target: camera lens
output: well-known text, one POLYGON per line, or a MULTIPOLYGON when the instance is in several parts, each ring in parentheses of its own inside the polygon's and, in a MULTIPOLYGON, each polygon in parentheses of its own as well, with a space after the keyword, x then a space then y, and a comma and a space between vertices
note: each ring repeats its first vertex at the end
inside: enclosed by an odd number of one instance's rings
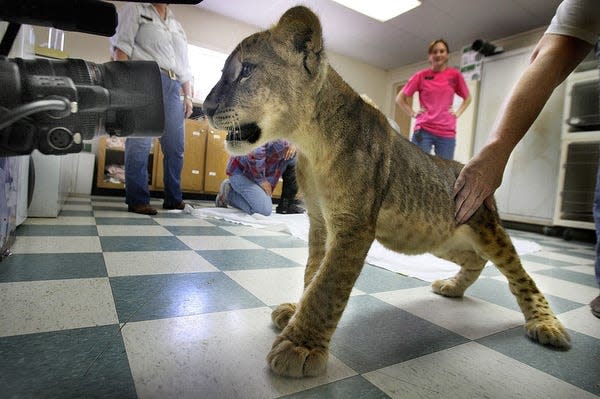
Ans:
MULTIPOLYGON (((21 59, 15 59, 20 71, 22 78, 26 78, 30 76, 62 76, 70 78, 75 85, 95 85, 102 86, 102 77, 101 68, 90 67, 89 63, 83 60, 77 59, 56 60, 36 59, 29 60, 21 59), (95 73, 90 73, 92 69, 95 73)), ((57 120, 50 114, 40 114, 35 118, 47 124, 50 128, 59 126, 71 131, 75 131, 80 133, 84 139, 92 139, 97 132, 104 132, 103 114, 97 113, 90 113, 80 112, 57 120)), ((46 90, 37 91, 30 90, 22 94, 28 100, 36 100, 49 95, 46 90)))

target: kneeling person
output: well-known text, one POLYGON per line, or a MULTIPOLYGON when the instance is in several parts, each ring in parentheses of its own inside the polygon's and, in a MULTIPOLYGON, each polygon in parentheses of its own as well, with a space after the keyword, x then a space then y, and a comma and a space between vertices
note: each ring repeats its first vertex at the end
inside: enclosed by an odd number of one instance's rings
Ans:
POLYGON ((305 212, 296 204, 295 197, 298 190, 295 177, 296 153, 296 147, 284 140, 277 140, 265 144, 246 155, 240 156, 233 156, 229 158, 226 172, 229 178, 221 183, 220 190, 215 201, 217 207, 226 207, 230 205, 250 214, 257 213, 268 216, 272 213, 272 193, 280 178, 283 177, 282 194, 279 205, 276 209, 276 213, 288 214, 305 212))

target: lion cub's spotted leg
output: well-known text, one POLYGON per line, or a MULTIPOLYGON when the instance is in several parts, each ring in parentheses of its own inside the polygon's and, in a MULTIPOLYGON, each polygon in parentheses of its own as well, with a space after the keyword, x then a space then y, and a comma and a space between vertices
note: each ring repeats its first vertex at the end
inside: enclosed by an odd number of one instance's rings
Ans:
POLYGON ((349 226, 346 232, 333 234, 324 258, 306 288, 293 316, 275 341, 267 357, 271 370, 278 375, 294 377, 315 376, 324 373, 327 364, 329 343, 349 298, 352 288, 361 271, 367 252, 374 238, 374 232, 366 228, 353 228, 349 226))
POLYGON ((469 286, 474 283, 481 273, 487 261, 473 251, 462 250, 464 251, 453 250, 442 253, 435 253, 435 255, 442 258, 453 262, 461 266, 460 271, 454 276, 450 278, 442 280, 437 280, 432 283, 432 290, 438 294, 449 297, 461 297, 469 286))
POLYGON ((479 231, 479 249, 482 255, 492 261, 508 280, 510 290, 516 298, 526 320, 525 328, 528 336, 542 343, 560 347, 570 347, 570 338, 566 330, 550 308, 544 296, 538 289, 535 283, 523 268, 519 257, 509 237, 502 227, 497 223, 492 226, 488 225, 485 230, 479 231))
MULTIPOLYGON (((304 289, 306 289, 325 256, 325 250, 326 232, 323 219, 310 216, 309 229, 309 253, 304 276, 304 289)), ((283 303, 273 310, 271 317, 273 322, 277 329, 283 330, 296 310, 297 305, 293 303, 283 303)))

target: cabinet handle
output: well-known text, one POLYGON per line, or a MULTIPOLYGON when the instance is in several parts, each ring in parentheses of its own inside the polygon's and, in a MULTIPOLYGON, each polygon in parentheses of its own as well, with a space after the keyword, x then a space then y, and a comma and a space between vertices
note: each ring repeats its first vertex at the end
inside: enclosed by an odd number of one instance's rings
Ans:
POLYGON ((211 176, 215 176, 218 174, 215 172, 208 172, 208 175, 211 176))
POLYGON ((200 171, 195 169, 194 168, 191 172, 192 174, 196 174, 196 175, 200 174, 200 171))
POLYGON ((220 140, 221 138, 221 136, 217 134, 213 134, 213 138, 216 140, 220 140))
POLYGON ((192 134, 194 136, 200 136, 201 132, 197 131, 193 131, 192 134))

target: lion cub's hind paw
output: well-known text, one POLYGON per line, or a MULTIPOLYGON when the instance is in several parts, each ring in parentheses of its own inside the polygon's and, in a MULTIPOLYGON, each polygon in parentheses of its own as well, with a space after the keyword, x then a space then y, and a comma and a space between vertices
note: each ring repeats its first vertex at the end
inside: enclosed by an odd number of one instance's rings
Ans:
POLYGON ((324 373, 326 368, 328 357, 328 351, 325 349, 311 349, 297 345, 290 341, 282 337, 278 337, 274 343, 272 348, 267 357, 268 362, 272 371, 276 374, 282 376, 300 378, 320 375, 324 373))
POLYGON ((456 282, 452 277, 448 279, 440 280, 435 280, 432 284, 432 289, 434 293, 448 297, 462 297, 464 293, 464 289, 458 286, 456 282))
POLYGON ((525 324, 526 333, 531 338, 544 345, 550 345, 558 348, 567 349, 571 347, 569 334, 559 320, 555 318, 551 320, 531 320, 525 324))
POLYGON ((279 330, 283 330, 287 325, 290 319, 294 313, 296 309, 296 304, 290 303, 283 303, 285 304, 280 304, 277 308, 272 311, 271 317, 274 324, 279 330))

